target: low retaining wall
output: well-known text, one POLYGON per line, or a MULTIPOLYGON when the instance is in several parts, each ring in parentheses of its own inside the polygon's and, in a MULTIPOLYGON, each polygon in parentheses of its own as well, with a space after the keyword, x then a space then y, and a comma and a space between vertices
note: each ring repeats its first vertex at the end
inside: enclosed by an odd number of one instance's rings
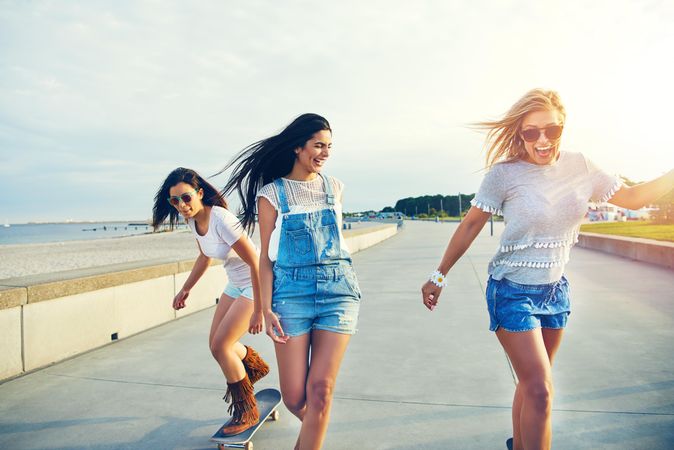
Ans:
POLYGON ((596 250, 635 260, 654 264, 674 269, 674 243, 638 238, 634 238, 601 234, 584 232, 580 233, 578 245, 584 248, 596 250))
MULTIPOLYGON (((171 308, 171 300, 181 288, 191 270, 194 260, 176 261, 155 260, 34 276, 0 280, 0 380, 5 380, 48 365, 209 307, 214 305, 228 280, 220 261, 215 261, 192 290, 184 309, 176 311, 171 308)), ((396 234, 398 228, 393 223, 343 232, 352 254, 376 244, 396 234)))

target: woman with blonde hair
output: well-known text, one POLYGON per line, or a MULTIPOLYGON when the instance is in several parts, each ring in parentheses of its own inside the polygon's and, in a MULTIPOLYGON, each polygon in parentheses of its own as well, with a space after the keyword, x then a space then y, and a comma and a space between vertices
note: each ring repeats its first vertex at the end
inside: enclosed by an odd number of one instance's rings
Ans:
POLYGON ((503 215, 506 224, 497 253, 489 263, 486 298, 490 319, 490 326, 510 359, 518 380, 515 390, 512 411, 513 435, 506 443, 511 450, 550 449, 552 440, 551 421, 553 386, 551 369, 555 354, 559 348, 570 311, 569 284, 563 273, 571 247, 576 243, 580 224, 587 210, 587 201, 606 202, 629 209, 638 209, 658 199, 674 187, 674 169, 654 180, 630 187, 624 186, 619 178, 603 172, 581 153, 560 151, 560 142, 566 116, 566 112, 557 92, 535 88, 518 100, 501 120, 482 122, 477 125, 488 132, 487 172, 466 216, 453 235, 436 270, 422 286, 422 301, 430 311, 436 307, 448 271, 466 251, 492 214, 503 215))

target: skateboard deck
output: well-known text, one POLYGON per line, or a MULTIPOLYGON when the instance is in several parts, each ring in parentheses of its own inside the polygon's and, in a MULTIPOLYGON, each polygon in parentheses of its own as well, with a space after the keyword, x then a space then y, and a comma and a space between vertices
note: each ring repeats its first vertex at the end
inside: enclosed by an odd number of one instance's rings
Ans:
POLYGON ((253 450, 253 444, 251 440, 254 434, 261 428, 265 421, 271 417, 271 420, 277 420, 279 416, 277 408, 281 401, 281 393, 276 389, 265 389, 260 391, 255 395, 259 412, 260 419, 256 425, 241 433, 234 435, 228 435, 226 436, 221 433, 221 429, 226 423, 212 436, 210 440, 217 443, 219 449, 230 448, 242 448, 246 450, 253 450))

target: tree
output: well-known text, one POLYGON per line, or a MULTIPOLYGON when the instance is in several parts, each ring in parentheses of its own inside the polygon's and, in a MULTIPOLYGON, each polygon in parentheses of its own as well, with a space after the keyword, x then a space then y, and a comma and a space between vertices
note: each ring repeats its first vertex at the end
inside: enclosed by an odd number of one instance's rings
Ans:
POLYGON ((674 189, 667 194, 656 202, 658 209, 653 215, 654 222, 658 224, 674 224, 674 189))
POLYGON ((388 206, 384 207, 381 211, 382 212, 395 212, 395 209, 393 207, 388 206))
MULTIPOLYGON (((441 210, 446 212, 450 216, 459 216, 459 199, 458 195, 448 196, 437 195, 429 195, 418 197, 410 197, 398 200, 394 207, 395 211, 411 214, 419 215, 422 213, 428 213, 431 208, 436 210, 436 212, 441 210)), ((470 202, 475 194, 461 194, 461 213, 465 213, 470 207, 470 202)))
POLYGON ((629 187, 633 186, 637 184, 639 184, 642 182, 635 182, 623 175, 619 175, 625 185, 629 187))
MULTIPOLYGON (((653 219, 656 224, 674 224, 674 189, 667 194, 655 202, 658 208, 658 210, 653 213, 653 219)), ((634 182, 625 176, 621 175, 620 176, 626 186, 633 186, 641 182, 634 182)))

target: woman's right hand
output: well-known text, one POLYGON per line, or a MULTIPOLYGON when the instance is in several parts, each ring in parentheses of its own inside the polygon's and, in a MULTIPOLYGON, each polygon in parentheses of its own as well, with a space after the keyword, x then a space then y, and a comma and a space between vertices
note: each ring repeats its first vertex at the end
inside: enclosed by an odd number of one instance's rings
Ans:
POLYGON ((249 333, 253 334, 257 334, 261 332, 264 328, 264 315, 259 311, 254 311, 250 318, 249 325, 249 333))
POLYGON ((422 293, 422 301, 424 305, 432 312, 437 305, 438 301, 442 288, 437 286, 429 280, 425 282, 421 289, 422 293))
POLYGON ((271 311, 267 311, 264 315, 266 327, 266 334, 276 343, 285 344, 289 338, 284 333, 279 320, 276 314, 271 311))
POLYGON ((187 298, 189 295, 189 291, 187 291, 183 289, 182 288, 174 298, 173 301, 173 305, 172 305, 175 310, 177 310, 181 309, 185 307, 185 302, 187 298))

